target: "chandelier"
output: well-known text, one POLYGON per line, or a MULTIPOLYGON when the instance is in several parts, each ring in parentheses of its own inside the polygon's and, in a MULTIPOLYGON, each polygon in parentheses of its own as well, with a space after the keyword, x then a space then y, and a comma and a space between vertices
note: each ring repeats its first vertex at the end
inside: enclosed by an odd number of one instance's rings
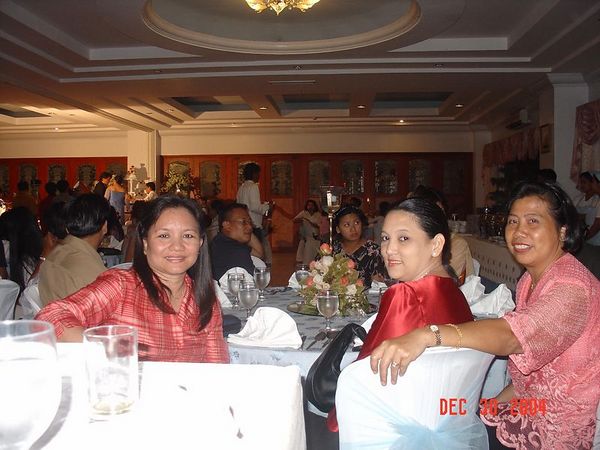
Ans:
POLYGON ((291 9, 294 8, 298 9, 304 13, 321 0, 245 0, 249 7, 259 13, 269 8, 275 11, 278 16, 286 7, 291 9))

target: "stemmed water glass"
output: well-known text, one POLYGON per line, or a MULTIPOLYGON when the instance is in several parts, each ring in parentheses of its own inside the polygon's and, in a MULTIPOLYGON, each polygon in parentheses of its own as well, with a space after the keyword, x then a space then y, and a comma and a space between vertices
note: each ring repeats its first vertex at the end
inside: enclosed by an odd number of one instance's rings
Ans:
POLYGON ((317 294, 317 308, 320 314, 325 317, 326 323, 324 331, 328 337, 332 330, 331 326, 331 318, 338 313, 339 303, 339 298, 337 294, 332 291, 326 290, 328 291, 322 291, 317 294))
POLYGON ((0 416, 0 449, 28 449, 46 430, 53 420, 61 400, 61 377, 57 360, 54 328, 50 323, 30 320, 21 320, 17 321, 0 321, 0 400, 3 412, 0 416))
POLYGON ((268 267, 256 267, 254 270, 254 281, 256 286, 259 290, 259 300, 262 301, 265 299, 265 288, 269 285, 271 277, 270 268, 268 267))
POLYGON ((241 283, 238 295, 240 303, 246 310, 246 322, 250 316, 251 311, 257 303, 259 299, 259 289, 251 282, 245 281, 241 283))
POLYGON ((228 288, 229 292, 234 296, 231 301, 232 305, 232 309, 239 309, 239 299, 238 295, 240 287, 240 285, 244 279, 244 275, 242 273, 238 273, 234 272, 235 273, 229 273, 227 278, 228 282, 228 288))

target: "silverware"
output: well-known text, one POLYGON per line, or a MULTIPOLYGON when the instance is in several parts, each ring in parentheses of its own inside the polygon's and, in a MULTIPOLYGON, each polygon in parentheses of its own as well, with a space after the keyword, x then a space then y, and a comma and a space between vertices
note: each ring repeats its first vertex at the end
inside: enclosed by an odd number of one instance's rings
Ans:
POLYGON ((314 338, 312 342, 310 343, 306 349, 307 350, 309 349, 319 341, 320 341, 326 338, 326 334, 324 331, 320 331, 314 338))

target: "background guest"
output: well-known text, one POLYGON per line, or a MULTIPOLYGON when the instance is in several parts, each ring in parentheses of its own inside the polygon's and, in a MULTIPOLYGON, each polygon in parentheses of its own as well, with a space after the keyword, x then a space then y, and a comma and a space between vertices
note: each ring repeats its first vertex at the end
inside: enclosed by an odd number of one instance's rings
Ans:
POLYGON ((130 220, 126 223, 124 232, 125 234, 121 248, 121 250, 123 257, 123 262, 132 262, 133 260, 135 249, 135 244, 137 241, 137 226, 142 220, 144 215, 148 209, 148 203, 144 201, 137 201, 132 205, 130 220))
POLYGON ((353 206, 344 206, 335 215, 333 224, 334 230, 337 234, 334 239, 333 244, 333 254, 341 253, 347 256, 356 263, 356 269, 367 288, 371 286, 372 278, 382 282, 386 276, 386 272, 383 259, 380 252, 380 248, 375 242, 366 239, 362 237, 363 227, 368 226, 368 220, 361 210, 353 206))
POLYGON ((516 187, 511 196, 505 235, 509 251, 526 270, 517 285, 517 308, 502 318, 463 323, 458 326, 442 325, 446 320, 437 321, 439 335, 428 327, 419 328, 405 335, 385 341, 371 353, 371 367, 385 385, 389 376, 392 384, 427 347, 438 345, 470 348, 498 355, 509 355, 509 367, 512 383, 495 398, 499 401, 497 412, 481 417, 492 428, 490 448, 503 448, 496 438, 505 446, 525 450, 532 448, 591 448, 594 435, 596 410, 600 399, 600 329, 600 282, 568 252, 577 249, 580 239, 576 210, 566 193, 557 185, 542 183, 522 183, 516 187), (514 414, 514 406, 521 398, 544 402, 547 414, 514 414))
POLYGON ((65 179, 60 179, 56 184, 57 190, 57 194, 54 198, 54 202, 63 202, 68 204, 74 197, 71 195, 69 182, 65 179))
POLYGON ((214 199, 208 203, 208 208, 207 217, 210 222, 207 228, 206 235, 207 233, 208 244, 212 241, 219 231, 219 215, 220 211, 224 208, 225 204, 221 199, 214 199))
POLYGON ((146 183, 145 192, 146 194, 143 200, 146 202, 156 199, 159 196, 156 192, 156 184, 153 182, 148 182, 146 183))
POLYGON ((299 234, 300 238, 296 255, 296 263, 309 264, 316 256, 321 242, 319 233, 321 220, 321 215, 317 203, 309 198, 306 202, 303 210, 294 217, 293 222, 300 223, 299 234))
POLYGON ((379 245, 381 245, 381 233, 385 216, 391 207, 390 203, 386 201, 381 201, 378 206, 378 214, 374 217, 369 219, 369 226, 372 230, 372 240, 379 245))
POLYGON ((259 239, 262 245, 264 252, 264 260, 269 266, 272 261, 272 256, 270 244, 268 240, 268 233, 263 228, 263 216, 268 214, 274 203, 268 202, 261 203, 258 182, 260 175, 260 166, 255 163, 249 163, 244 166, 243 173, 244 181, 238 190, 236 198, 238 203, 246 205, 252 221, 253 231, 259 239))
POLYGON ((127 191, 124 185, 124 179, 122 175, 115 175, 112 181, 108 186, 105 192, 104 196, 108 201, 110 205, 114 208, 118 215, 118 219, 121 224, 124 224, 125 215, 124 211, 127 198, 127 191))
POLYGON ((105 171, 100 174, 98 181, 95 184, 93 188, 93 193, 102 197, 104 197, 105 192, 108 184, 112 177, 111 173, 105 171))
POLYGON ((128 270, 110 270, 100 276, 95 282, 62 300, 51 303, 38 314, 37 319, 53 322, 59 342, 82 341, 82 333, 85 328, 101 325, 117 324, 134 326, 138 329, 139 355, 142 360, 226 363, 230 360, 223 336, 220 308, 214 292, 208 249, 204 242, 204 231, 201 227, 201 214, 193 202, 173 196, 163 196, 148 204, 149 209, 138 226, 139 235, 132 268, 128 270))
POLYGON ((255 248, 251 248, 250 244, 253 233, 252 228, 253 224, 245 204, 231 203, 223 208, 219 214, 219 222, 220 230, 210 244, 210 251, 212 263, 212 272, 217 281, 230 269, 236 267, 240 267, 252 274, 255 267, 251 257, 252 253, 256 256, 260 257, 260 249, 255 248))
POLYGON ((592 172, 583 172, 579 178, 578 189, 583 193, 576 201, 575 205, 580 218, 580 223, 584 228, 584 242, 580 250, 576 256, 596 277, 600 279, 600 196, 596 192, 595 186, 600 185, 600 182, 592 172))
POLYGON ((24 207, 28 209, 36 217, 38 213, 38 208, 36 199, 33 196, 30 191, 30 186, 28 182, 23 180, 17 183, 17 191, 14 196, 12 200, 12 208, 24 207))
POLYGON ((53 202, 57 192, 57 187, 55 182, 49 181, 44 186, 47 195, 39 203, 38 210, 38 214, 41 219, 45 212, 50 206, 53 202))
POLYGON ((107 230, 107 222, 110 212, 110 207, 105 199, 93 194, 83 194, 75 199, 68 205, 66 217, 66 227, 68 234, 50 253, 40 268, 40 274, 39 289, 41 302, 45 305, 54 300, 64 298, 95 280, 98 275, 106 270, 103 262, 97 250, 107 230))

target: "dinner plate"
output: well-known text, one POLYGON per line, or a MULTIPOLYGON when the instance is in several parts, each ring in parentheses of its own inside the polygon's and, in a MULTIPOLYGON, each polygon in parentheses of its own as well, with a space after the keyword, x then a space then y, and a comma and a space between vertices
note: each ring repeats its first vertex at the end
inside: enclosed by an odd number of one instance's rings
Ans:
MULTIPOLYGON (((294 313, 312 316, 320 316, 316 306, 309 304, 305 304, 298 302, 294 302, 287 305, 287 310, 294 313)), ((369 303, 369 310, 366 314, 371 314, 377 312, 377 307, 374 303, 369 303)))

